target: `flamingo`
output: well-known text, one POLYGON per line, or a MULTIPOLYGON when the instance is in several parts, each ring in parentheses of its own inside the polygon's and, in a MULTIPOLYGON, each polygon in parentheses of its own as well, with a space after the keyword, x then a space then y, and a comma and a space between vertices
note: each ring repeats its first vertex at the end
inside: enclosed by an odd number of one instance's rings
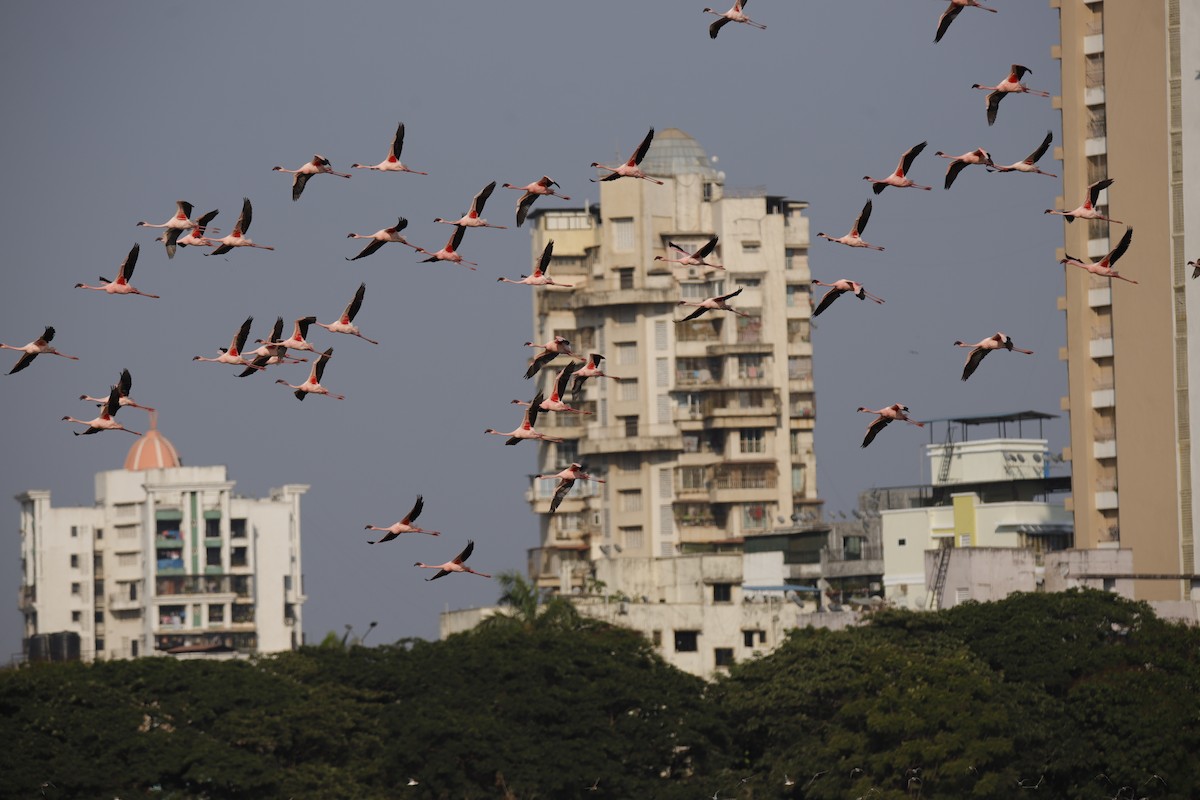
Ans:
POLYGON ((434 222, 471 227, 488 227, 507 230, 506 226, 492 225, 480 217, 486 202, 494 190, 496 182, 492 181, 474 196, 469 212, 456 221, 447 220, 442 218, 435 218, 434 222))
POLYGON ((194 356, 193 361, 208 362, 237 365, 260 370, 264 367, 246 360, 242 354, 249 332, 254 317, 249 316, 242 324, 233 338, 228 348, 220 348, 221 354, 215 358, 210 358, 199 356, 194 356))
POLYGON ((952 0, 949 6, 940 16, 937 30, 934 41, 936 43, 940 42, 948 28, 962 10, 967 7, 976 7, 988 12, 996 13, 996 9, 991 8, 980 3, 975 0, 952 0))
POLYGON ((1192 268, 1193 270, 1191 277, 1193 280, 1200 276, 1200 259, 1196 259, 1187 263, 1187 266, 1192 268))
POLYGON ((873 201, 868 200, 856 220, 850 232, 845 236, 835 238, 820 232, 816 235, 832 242, 859 248, 866 248, 883 251, 883 247, 870 244, 861 238, 861 234, 867 225, 873 209, 873 201))
POLYGON ((376 165, 368 165, 353 163, 350 168, 356 168, 389 172, 406 172, 423 175, 429 174, 411 169, 401 162, 400 158, 404 143, 405 129, 404 122, 399 122, 387 159, 376 165))
POLYGON ((761 30, 765 30, 767 26, 752 20, 743 13, 747 0, 735 0, 734 5, 727 11, 722 13, 707 7, 703 9, 704 13, 714 14, 719 18, 709 25, 709 35, 711 39, 716 39, 722 27, 731 22, 736 22, 750 25, 761 30))
POLYGON ((241 213, 233 231, 228 235, 213 242, 218 245, 213 251, 205 255, 222 255, 228 253, 233 247, 250 247, 271 250, 275 247, 254 243, 246 234, 251 224, 253 215, 252 206, 249 198, 245 196, 241 213))
POLYGON ((244 377, 263 370, 267 366, 286 363, 300 363, 308 361, 302 357, 289 357, 287 353, 287 347, 281 344, 270 343, 279 340, 282 335, 283 320, 281 316, 276 319, 269 337, 259 348, 242 354, 246 356, 255 356, 250 364, 243 372, 239 373, 237 377, 244 377))
POLYGON ((272 166, 272 171, 293 174, 292 195, 293 202, 300 198, 309 179, 313 176, 319 174, 330 174, 345 178, 351 178, 351 174, 341 173, 333 170, 329 160, 320 154, 314 154, 313 158, 294 171, 280 166, 272 166))
MULTIPOLYGON (((189 246, 208 247, 217 247, 217 242, 205 236, 208 231, 208 225, 220 211, 214 210, 205 214, 198 219, 195 226, 188 234, 178 236, 173 245, 185 247, 189 246)), ((173 258, 175 248, 167 237, 158 237, 155 241, 163 241, 166 246, 169 258, 173 258)), ((211 232, 217 232, 217 228, 213 228, 211 232)))
POLYGON ((1040 170, 1035 163, 1046 153, 1053 139, 1053 131, 1048 131, 1042 142, 1028 157, 1023 160, 1007 166, 999 166, 992 164, 988 167, 988 172, 1007 172, 1016 171, 1040 174, 1055 178, 1059 176, 1040 170))
MULTIPOLYGON (((594 412, 580 410, 572 407, 562 400, 566 393, 567 385, 574 372, 579 369, 579 363, 571 362, 560 371, 552 389, 551 396, 540 403, 540 410, 550 412, 568 412, 588 415, 594 412)), ((524 406, 529 404, 524 401, 514 399, 510 403, 524 406)))
POLYGON ((535 267, 532 275, 521 275, 521 279, 516 281, 501 277, 496 280, 500 282, 504 282, 512 284, 538 286, 550 285, 573 288, 573 284, 558 283, 548 276, 548 270, 551 263, 554 243, 551 239, 544 249, 538 263, 535 267))
POLYGON ((699 302, 680 300, 677 305, 694 306, 698 309, 681 320, 675 320, 676 323, 685 322, 696 318, 710 310, 726 310, 743 317, 749 317, 750 315, 737 310, 727 305, 727 300, 740 294, 743 288, 739 288, 735 291, 721 296, 711 297, 699 302))
POLYGON ((352 324, 354 319, 360 309, 365 292, 365 283, 361 283, 353 298, 344 310, 340 318, 333 323, 327 324, 314 322, 319 326, 324 328, 333 333, 342 333, 356 336, 372 344, 378 345, 378 342, 362 335, 358 327, 352 324))
POLYGON ((884 300, 867 292, 862 284, 848 279, 840 279, 832 283, 826 283, 813 279, 812 284, 830 287, 829 291, 825 294, 812 314, 813 319, 824 311, 839 297, 846 292, 850 292, 861 301, 868 298, 881 305, 884 300))
POLYGON ((652 178, 643 173, 638 167, 644 158, 653 140, 654 134, 654 128, 650 128, 648 133, 628 161, 616 167, 609 167, 595 162, 591 162, 591 167, 609 171, 609 174, 602 178, 595 178, 589 179, 593 182, 611 181, 621 177, 629 177, 647 180, 659 185, 664 185, 663 181, 652 178))
POLYGON ((306 339, 309 327, 316 322, 316 316, 306 316, 295 320, 293 334, 287 340, 255 340, 261 342, 272 345, 281 345, 286 348, 290 349, 316 352, 313 346, 306 339))
POLYGON ((591 353, 584 365, 574 372, 571 390, 571 394, 573 398, 578 394, 587 378, 593 377, 614 378, 604 373, 600 366, 600 362, 605 358, 602 354, 596 353, 591 353))
POLYGON ((374 240, 353 258, 346 258, 347 262, 360 259, 375 253, 386 243, 395 242, 411 247, 418 252, 427 252, 422 248, 412 244, 399 232, 406 228, 408 224, 407 218, 399 217, 395 226, 388 228, 382 229, 372 234, 364 235, 353 233, 348 234, 346 238, 374 240))
POLYGON ((954 341, 954 346, 972 348, 962 372, 961 380, 965 381, 975 372, 979 365, 990 351, 1002 349, 1025 354, 1033 354, 1033 351, 1027 350, 1015 347, 1010 337, 1002 332, 997 333, 975 344, 969 344, 959 340, 954 341))
POLYGON ((1095 209, 1100 192, 1110 186, 1116 179, 1106 178, 1089 184, 1086 201, 1079 207, 1070 211, 1050 209, 1045 210, 1044 213, 1064 216, 1067 222, 1071 223, 1076 219, 1092 219, 1103 220, 1117 224, 1123 224, 1121 222, 1102 215, 1095 209))
POLYGON ((571 350, 569 340, 556 334, 547 344, 537 344, 528 341, 522 346, 539 348, 543 351, 535 357, 524 374, 525 379, 532 378, 540 369, 551 361, 558 355, 566 355, 576 359, 580 358, 571 350))
POLYGON ((981 148, 957 156, 950 156, 941 151, 937 151, 935 155, 952 160, 946 171, 944 187, 948 191, 960 172, 968 165, 977 165, 994 166, 991 156, 987 151, 981 148))
POLYGON ((169 259, 173 258, 176 250, 176 243, 181 233, 200 224, 189 219, 193 210, 192 203, 180 199, 176 203, 177 213, 163 224, 154 224, 143 220, 135 224, 140 227, 161 228, 166 229, 160 240, 164 241, 169 259))
POLYGON ((275 383, 284 385, 294 390, 294 394, 298 400, 303 401, 307 394, 318 394, 341 400, 345 399, 344 395, 333 394, 320 384, 325 367, 333 352, 333 348, 331 347, 324 351, 312 366, 308 379, 300 385, 292 385, 281 379, 277 379, 275 383))
POLYGON ((439 570, 433 577, 425 579, 429 581, 435 580, 453 572, 474 574, 487 578, 491 578, 489 574, 479 572, 467 566, 463 563, 471 556, 474 546, 473 540, 468 540, 467 547, 451 561, 441 564, 431 565, 418 561, 413 566, 439 570))
POLYGON ((916 184, 906 177, 914 160, 926 146, 927 142, 923 141, 911 148, 903 154, 895 171, 887 177, 882 179, 876 179, 865 175, 863 179, 872 182, 872 189, 875 194, 880 194, 886 187, 891 186, 899 188, 906 188, 911 187, 930 191, 931 187, 916 184))
POLYGON ((422 529, 412 524, 419 516, 423 509, 423 496, 419 494, 411 511, 401 520, 388 527, 377 527, 369 524, 365 526, 366 530, 382 531, 386 534, 374 541, 368 541, 369 544, 381 543, 390 541, 404 533, 422 533, 434 536, 439 536, 441 532, 422 529))
POLYGON ((1124 277, 1115 270, 1115 265, 1128 248, 1132 238, 1133 228, 1129 227, 1119 242, 1106 256, 1096 262, 1086 263, 1067 255, 1059 263, 1066 265, 1073 265, 1084 269, 1091 273, 1105 277, 1114 278, 1137 284, 1138 281, 1124 277))
POLYGON ((896 403, 890 406, 877 410, 859 407, 858 412, 877 414, 878 416, 869 426, 861 447, 866 448, 875 438, 880 431, 893 421, 900 420, 923 428, 925 423, 914 420, 908 417, 905 412, 909 411, 909 407, 896 403))
POLYGON ((1013 93, 1026 93, 1044 97, 1050 97, 1048 92, 1030 89, 1020 80, 1026 73, 1032 74, 1031 70, 1021 65, 1013 64, 1006 79, 995 86, 987 86, 976 83, 971 88, 991 92, 986 96, 987 110, 987 118, 989 126, 994 124, 998 110, 999 104, 1006 94, 1013 93))
POLYGON ((476 262, 465 261, 457 251, 463 238, 466 228, 458 224, 447 243, 441 250, 433 253, 421 250, 431 257, 422 260, 422 263, 441 261, 449 261, 464 266, 474 271, 478 265, 476 262))
MULTIPOLYGON (((155 412, 154 408, 143 406, 135 402, 128 396, 132 385, 132 380, 130 371, 127 368, 122 370, 117 387, 119 394, 119 403, 122 407, 129 406, 145 410, 148 412, 155 412)), ((81 395, 79 399, 82 401, 89 401, 101 404, 107 403, 108 398, 93 397, 85 395, 81 395)))
POLYGON ((538 474, 535 479, 544 480, 558 480, 554 496, 548 513, 553 514, 557 509, 577 480, 589 480, 601 483, 605 483, 604 479, 594 478, 584 471, 584 466, 579 463, 572 463, 569 467, 553 475, 538 474))
POLYGON ((485 434, 489 434, 510 437, 505 441, 506 446, 516 445, 523 440, 541 440, 551 442, 563 442, 562 438, 550 436, 539 432, 534 429, 534 425, 544 398, 542 393, 538 392, 526 407, 521 425, 512 432, 499 432, 492 428, 485 429, 485 434))
POLYGON ((62 417, 62 421, 69 421, 89 426, 85 431, 74 431, 75 436, 93 434, 103 430, 123 430, 139 437, 141 433, 127 429, 113 418, 120 408, 120 389, 115 385, 111 387, 110 394, 99 416, 93 420, 87 421, 68 416, 62 417))
POLYGON ((75 284, 75 288, 81 288, 105 292, 110 294, 139 295, 154 299, 159 299, 158 295, 149 294, 138 290, 127 282, 133 273, 140 253, 140 245, 135 243, 120 267, 115 282, 102 276, 98 277, 103 285, 93 286, 82 283, 75 284))
POLYGON ((51 326, 46 326, 42 335, 37 339, 21 347, 0 344, 0 349, 18 350, 24 353, 8 373, 10 375, 23 370, 39 355, 44 353, 56 355, 73 360, 79 360, 78 357, 67 355, 59 352, 49 344, 55 336, 55 328, 51 326))
POLYGON ((724 266, 717 264, 711 264, 704 260, 713 252, 718 242, 719 237, 713 236, 701 247, 694 252, 690 252, 669 241, 668 246, 684 256, 682 259, 671 259, 664 256, 655 256, 654 260, 672 263, 677 263, 683 266, 702 266, 716 269, 725 270, 724 266))
POLYGON ((523 224, 532 205, 538 196, 549 195, 557 196, 565 201, 569 201, 570 197, 556 193, 552 187, 560 185, 547 176, 542 176, 539 180, 524 186, 518 186, 507 183, 502 184, 502 188, 515 189, 524 192, 517 205, 516 218, 517 228, 523 224))

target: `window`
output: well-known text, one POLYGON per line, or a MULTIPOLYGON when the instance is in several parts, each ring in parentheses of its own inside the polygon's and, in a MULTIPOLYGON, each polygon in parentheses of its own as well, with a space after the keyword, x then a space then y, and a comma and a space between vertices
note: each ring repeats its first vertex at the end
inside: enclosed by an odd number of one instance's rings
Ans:
POLYGON ((131 648, 130 650, 131 656, 135 658, 139 656, 139 646, 140 642, 137 640, 133 640, 130 644, 131 648))
POLYGON ((651 642, 653 646, 657 647, 661 647, 662 643, 662 631, 657 629, 652 631, 651 636, 651 642))
POLYGON ((218 623, 222 623, 224 620, 224 605, 216 605, 208 605, 208 620, 209 624, 218 623))
POLYGON ((578 444, 578 440, 567 440, 557 444, 556 451, 559 464, 568 465, 579 461, 578 444))
POLYGON ((741 379, 762 379, 765 375, 765 371, 763 363, 763 357, 760 355, 738 355, 738 377, 741 379))
POLYGON ((95 649, 98 654, 102 654, 105 648, 105 639, 102 637, 97 637, 95 640, 95 649))
POLYGON ((796 464, 792 466, 792 493, 802 494, 805 490, 805 464, 796 464))
POLYGON ((906 539, 904 538, 899 538, 897 545, 901 547, 906 546, 906 539))
POLYGON ((635 490, 624 490, 619 492, 619 509, 624 512, 638 512, 642 510, 642 492, 639 488, 635 490))
POLYGON ((739 429, 739 452, 746 454, 762 453, 765 452, 765 437, 764 430, 760 428, 755 428, 751 429, 739 429))
POLYGON ((617 354, 617 365, 636 365, 638 357, 637 350, 637 342, 621 342, 616 344, 617 354))
POLYGON ((770 519, 770 511, 766 504, 760 503, 750 503, 742 506, 743 512, 742 527, 748 529, 762 529, 767 527, 770 519))
POLYGON ((633 438, 639 436, 638 417, 637 415, 618 417, 624 427, 624 434, 626 438, 633 438))
POLYGON ((613 240, 613 248, 614 252, 630 252, 634 250, 634 222, 633 218, 615 218, 611 220, 613 240))
POLYGON ((247 534, 247 519, 231 519, 230 524, 231 538, 237 539, 240 538, 245 538, 247 534))
POLYGON ((590 229, 593 223, 590 214, 577 212, 574 213, 549 213, 544 215, 545 226, 547 230, 577 230, 590 229))
POLYGON ((967 533, 965 534, 960 534, 959 538, 958 547, 971 547, 971 534, 967 533))
POLYGON ((761 250, 761 244, 758 242, 743 241, 741 244, 742 253, 747 254, 758 254, 761 250))
POLYGON ((119 553, 117 556, 117 562, 119 567, 136 567, 138 564, 138 553, 119 553))
POLYGON ((70 526, 70 536, 75 539, 78 535, 78 526, 70 526))
POLYGON ((709 291, 709 285, 701 282, 683 282, 679 285, 683 299, 701 300, 710 296, 709 291))
POLYGON ((634 379, 618 379, 618 399, 622 401, 638 401, 638 382, 635 377, 634 379))
POLYGON ((791 270, 798 269, 806 252, 802 249, 792 248, 785 249, 785 270, 791 270))
POLYGON ((79 611, 71 611, 71 619, 72 623, 81 623, 82 619, 82 613, 79 611))
POLYGON ((665 358, 656 358, 656 386, 660 388, 667 388, 670 386, 669 363, 669 359, 665 358))
POLYGON ((706 489, 706 468, 702 466, 683 466, 679 468, 680 484, 681 491, 702 491, 706 489))
POLYGON ((741 288, 759 288, 761 285, 761 279, 750 277, 739 277, 735 279, 735 284, 741 288))
POLYGON ((706 180, 702 185, 702 202, 711 202, 714 194, 714 184, 706 180))
POLYGON ((70 557, 70 564, 71 568, 79 568, 79 556, 73 553, 70 557))
POLYGON ((623 472, 640 472, 641 468, 641 460, 637 453, 625 453, 617 456, 616 461, 616 468, 623 472))
POLYGON ((676 630, 674 633, 674 648, 676 652, 696 652, 698 649, 698 638, 699 632, 694 630, 676 630))
POLYGON ((77 596, 81 594, 81 584, 77 582, 73 582, 71 585, 71 594, 77 596))
POLYGON ((634 267, 618 268, 619 284, 619 288, 623 290, 634 289, 634 267))
POLYGON ((640 526, 633 526, 629 527, 620 527, 621 538, 624 544, 624 548, 628 550, 641 550, 644 546, 644 539, 643 528, 640 526))
POLYGON ((750 648, 755 646, 755 638, 759 644, 766 644, 766 632, 762 630, 743 630, 743 643, 745 647, 750 648))
POLYGON ((655 348, 660 351, 668 349, 668 335, 666 322, 662 320, 655 321, 655 348))
POLYGON ((221 566, 221 547, 210 547, 206 549, 206 565, 212 567, 217 567, 221 566))
MULTIPOLYGON (((615 324, 632 324, 636 322, 637 318, 636 307, 631 305, 627 306, 619 306, 614 309, 613 314, 613 320, 615 324)), ((621 288, 633 288, 631 279, 631 285, 627 287, 623 285, 621 288)))
POLYGON ((714 583, 712 587, 713 603, 728 603, 732 602, 732 583, 714 583))
POLYGON ((94 533, 96 540, 103 540, 103 529, 97 528, 94 533))
POLYGON ((714 648, 714 654, 715 666, 719 668, 730 668, 734 663, 734 656, 732 648, 714 648))

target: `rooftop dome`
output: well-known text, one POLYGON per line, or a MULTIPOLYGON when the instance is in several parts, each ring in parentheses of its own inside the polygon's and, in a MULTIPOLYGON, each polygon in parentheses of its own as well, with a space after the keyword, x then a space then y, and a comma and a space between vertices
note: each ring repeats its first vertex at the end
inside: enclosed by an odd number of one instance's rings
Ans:
POLYGON ((124 469, 131 471, 139 471, 151 469, 180 467, 181 462, 175 447, 157 428, 156 412, 150 411, 150 429, 133 444, 125 458, 124 469))
POLYGON ((640 167, 645 173, 658 176, 673 176, 685 174, 700 174, 714 179, 718 179, 718 172, 712 165, 706 153, 699 143, 688 134, 677 128, 669 128, 657 133, 640 167))

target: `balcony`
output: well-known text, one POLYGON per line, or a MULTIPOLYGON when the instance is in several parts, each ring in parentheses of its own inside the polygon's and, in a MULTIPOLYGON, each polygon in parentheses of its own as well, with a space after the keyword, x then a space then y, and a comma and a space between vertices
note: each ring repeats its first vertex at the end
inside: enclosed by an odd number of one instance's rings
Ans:
POLYGON ((609 306, 651 304, 675 306, 679 300, 677 290, 673 288, 636 288, 578 293, 572 292, 564 303, 565 308, 574 310, 584 308, 591 308, 609 306))
POLYGON ((1103 33, 1093 33, 1083 37, 1083 54, 1088 55, 1102 53, 1104 52, 1104 38, 1103 33))
POLYGON ((1118 508, 1118 493, 1115 491, 1098 491, 1094 493, 1095 508, 1100 511, 1109 510, 1113 510, 1118 508))
POLYGON ((33 611, 35 608, 37 597, 36 586, 23 586, 19 588, 18 599, 18 610, 22 612, 33 611))
POLYGON ((1109 357, 1113 357, 1113 340, 1110 336, 1106 338, 1095 338, 1089 341, 1089 353, 1091 358, 1095 359, 1109 357))
POLYGON ((142 609, 142 601, 137 599, 131 599, 127 593, 110 593, 108 596, 108 604, 109 610, 115 612, 134 611, 142 609))
POLYGON ((1097 440, 1093 442, 1093 457, 1097 459, 1116 458, 1116 443, 1115 439, 1109 438, 1110 439, 1097 440))
POLYGON ((746 340, 733 343, 723 343, 708 345, 705 350, 708 355, 719 356, 746 354, 769 354, 773 352, 774 346, 772 342, 748 336, 746 340))
POLYGON ((821 549, 820 558, 822 576, 828 579, 879 575, 883 574, 883 560, 882 545, 863 544, 858 551, 848 550, 842 546, 825 547, 821 549))
POLYGON ((745 503, 771 501, 775 499, 777 482, 775 474, 749 474, 741 472, 733 472, 717 475, 711 485, 708 495, 709 501, 713 503, 745 503))
POLYGON ((155 594, 160 598, 176 595, 207 594, 229 594, 239 597, 251 597, 253 588, 253 577, 248 575, 234 576, 227 575, 219 576, 207 576, 186 575, 182 576, 160 577, 155 580, 155 594))
POLYGON ((1112 293, 1111 286, 1089 289, 1088 298, 1088 305, 1092 308, 1101 308, 1111 306, 1112 302, 1112 293))
POLYGON ((1115 389, 1102 389, 1091 392, 1091 405, 1093 409, 1110 408, 1115 406, 1115 389))
POLYGON ((626 426, 588 426, 587 437, 579 441, 579 454, 584 455, 594 455, 660 451, 682 451, 682 436, 673 424, 641 425, 636 435, 629 436, 626 426))

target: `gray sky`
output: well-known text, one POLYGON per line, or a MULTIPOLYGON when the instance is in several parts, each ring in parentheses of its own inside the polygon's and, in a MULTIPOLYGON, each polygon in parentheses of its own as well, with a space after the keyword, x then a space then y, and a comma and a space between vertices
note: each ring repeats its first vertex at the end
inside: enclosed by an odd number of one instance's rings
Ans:
MULTIPOLYGON (((1030 87, 1058 91, 1057 17, 1044 0, 995 0, 999 14, 965 9, 939 45, 932 44, 941 0, 755 0, 746 10, 768 30, 731 25, 710 42, 702 1, 442 3, 228 3, 17 4, 0 27, 0 80, 8 114, 0 139, 7 156, 0 219, 9 285, 0 295, 0 341, 21 346, 54 324, 57 346, 80 362, 45 356, 4 382, 0 498, 34 488, 52 489, 55 506, 91 504, 94 472, 120 467, 133 437, 115 431, 78 439, 59 418, 91 411, 76 396, 103 393, 124 366, 132 370, 135 400, 159 408, 159 427, 190 465, 226 464, 239 493, 260 496, 283 482, 313 485, 302 506, 308 640, 378 619, 372 641, 437 636, 437 611, 495 601, 496 584, 466 574, 427 584, 412 562, 447 560, 475 538, 475 569, 525 569, 525 551, 539 542, 523 495, 536 462, 531 444, 508 448, 482 429, 515 427, 531 325, 529 292, 494 282, 529 270, 529 233, 511 228, 516 193, 497 188, 484 215, 510 230, 468 231, 460 251, 480 269, 425 263, 398 244, 351 264, 362 243, 345 239, 409 218, 409 241, 436 251, 453 229, 430 220, 464 213, 474 193, 491 180, 524 184, 548 173, 574 201, 599 200, 588 163, 625 158, 649 128, 681 127, 718 159, 730 187, 753 187, 811 202, 812 231, 844 235, 871 192, 862 175, 886 176, 910 145, 929 140, 911 175, 934 192, 889 189, 877 198, 866 238, 888 251, 863 252, 813 239, 810 263, 814 278, 856 278, 887 304, 837 303, 814 331, 819 492, 830 510, 850 510, 864 488, 921 482, 928 432, 892 426, 866 451, 858 446, 869 419, 854 408, 903 402, 918 419, 1033 409, 1056 414, 1066 383, 1063 318, 1054 301, 1063 291, 1060 219, 1042 216, 1062 190, 1059 179, 967 169, 948 193, 940 188, 946 163, 932 154, 984 147, 1003 164, 1023 159, 1060 120, 1046 98, 1009 97, 990 129, 974 82, 995 84, 1015 61, 1031 68, 1030 87), (302 380, 304 364, 238 380, 230 368, 190 361, 224 346, 247 314, 261 337, 276 316, 335 318, 363 280, 368 292, 357 323, 380 347, 313 328, 311 339, 336 351, 322 382, 348 399, 295 401, 274 379, 302 380), (255 203, 251 239, 278 247, 207 258, 188 248, 169 261, 139 220, 163 221, 182 197, 228 232, 246 195, 255 203), (398 120, 407 123, 404 161, 429 176, 356 172, 351 181, 318 175, 295 204, 276 164, 294 169, 319 151, 339 170, 383 159, 398 120), (977 341, 1001 329, 1037 356, 994 355, 966 385, 958 380, 965 353, 953 340, 977 341), (163 298, 112 297, 71 287, 113 273, 135 241, 143 246, 133 285, 163 298), (404 515, 419 492, 426 496, 422 524, 445 533, 368 547, 364 524, 387 525, 404 515)), ((20 652, 18 507, 10 503, 0 587, 0 657, 20 652)), ((1055 453, 1067 442, 1065 416, 1045 429, 1055 453)), ((126 408, 119 419, 137 430, 147 427, 144 412, 126 408)), ((1041 166, 1059 172, 1049 153, 1041 166)))

